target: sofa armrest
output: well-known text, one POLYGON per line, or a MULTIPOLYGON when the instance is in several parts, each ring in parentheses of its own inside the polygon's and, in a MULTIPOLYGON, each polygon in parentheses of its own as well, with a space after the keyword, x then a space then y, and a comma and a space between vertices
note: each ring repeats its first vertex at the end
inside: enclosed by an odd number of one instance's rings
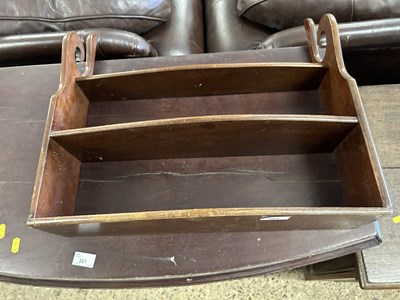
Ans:
MULTIPOLYGON (((363 21, 338 24, 341 43, 342 48, 345 50, 356 50, 361 49, 363 50, 379 48, 385 48, 400 47, 400 18, 395 18, 391 19, 386 19, 363 21)), ((303 46, 307 46, 307 39, 304 26, 300 26, 278 32, 270 36, 261 43, 258 48, 263 49, 303 46)), ((317 24, 315 28, 319 28, 317 24)))
MULTIPOLYGON (((65 32, 53 32, 49 33, 43 33, 15 35, 0 37, 0 66, 24 65, 29 64, 54 63, 60 61, 61 55, 62 42, 65 32)), ((96 59, 125 58, 138 57, 157 56, 157 52, 152 45, 140 36, 130 32, 113 29, 98 28, 94 29, 88 29, 77 31, 82 40, 86 40, 87 36, 93 32, 98 32, 98 37, 96 59)))
MULTIPOLYGON (((338 24, 341 43, 344 58, 348 72, 356 79, 359 85, 386 84, 398 84, 400 81, 399 73, 400 63, 398 59, 400 52, 400 18, 388 19, 364 21, 338 24)), ((260 44, 259 49, 283 48, 288 47, 303 46, 307 46, 307 40, 303 26, 281 31, 269 37, 260 44)))

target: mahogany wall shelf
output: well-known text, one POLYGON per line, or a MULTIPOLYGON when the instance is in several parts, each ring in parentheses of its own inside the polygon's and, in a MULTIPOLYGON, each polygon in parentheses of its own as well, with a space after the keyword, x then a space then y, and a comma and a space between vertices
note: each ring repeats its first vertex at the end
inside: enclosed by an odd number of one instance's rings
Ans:
MULTIPOLYGON (((272 230, 350 228, 371 222, 391 212, 391 205, 356 83, 346 72, 342 58, 336 22, 333 16, 325 15, 320 22, 318 37, 311 19, 305 22, 313 63, 258 63, 191 65, 100 75, 93 75, 96 36, 92 35, 87 44, 86 70, 82 76, 75 61, 76 48, 83 55, 83 46, 76 33, 67 33, 63 43, 62 66, 59 90, 51 99, 33 196, 28 226, 67 235, 82 234, 120 234, 151 231, 272 230), (99 164, 99 173, 108 168, 131 168, 133 177, 137 176, 137 183, 148 186, 148 191, 155 190, 161 185, 174 187, 159 193, 156 200, 145 193, 123 195, 107 194, 107 181, 99 188, 97 197, 108 197, 107 206, 86 205, 83 183, 92 179, 82 179, 87 164, 99 164), (100 104, 110 112, 109 116, 98 121, 91 113, 91 107, 100 104), (151 164, 162 166, 163 170, 141 181, 143 165, 150 166, 151 173, 151 164), (124 118, 113 119, 112 111, 121 106, 127 110, 124 118), (327 45, 322 59, 318 44, 321 34, 325 34, 327 45), (205 173, 195 169, 200 164, 210 164, 215 168, 205 173), (169 108, 171 103, 191 106, 190 111, 169 108), (147 114, 138 114, 134 107, 149 110, 147 114)), ((121 180, 116 176, 117 185, 121 180)))

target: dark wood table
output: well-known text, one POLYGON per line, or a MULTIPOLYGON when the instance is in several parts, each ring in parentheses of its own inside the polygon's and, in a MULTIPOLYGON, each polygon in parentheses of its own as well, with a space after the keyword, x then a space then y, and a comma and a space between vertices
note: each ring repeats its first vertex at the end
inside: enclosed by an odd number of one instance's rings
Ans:
MULTIPOLYGON (((7 68, 0 68, 0 224, 6 224, 6 236, 0 240, 0 276, 2 280, 28 284, 85 287, 113 287, 152 286, 196 283, 252 275, 298 267, 341 256, 379 244, 380 238, 377 228, 372 224, 351 230, 303 231, 180 233, 139 234, 128 236, 107 236, 65 237, 27 228, 26 224, 45 121, 50 96, 57 90, 60 69, 60 65, 47 65, 7 68), (75 251, 97 254, 96 262, 93 269, 73 266, 72 261, 75 251), (21 239, 18 253, 11 253, 12 240, 17 237, 21 239)), ((308 61, 308 50, 303 48, 256 51, 179 57, 140 59, 98 62, 94 73, 102 73, 191 63, 257 61, 308 61)), ((113 117, 113 111, 103 111, 103 115, 113 117)))
MULTIPOLYGON (((400 91, 400 85, 383 85, 379 86, 367 86, 360 89, 372 133, 373 134, 390 195, 393 203, 394 216, 400 215, 400 107, 400 103, 399 99, 400 91)), ((384 242, 378 247, 362 251, 357 254, 357 262, 360 275, 359 277, 361 286, 366 289, 374 289, 391 288, 400 289, 400 223, 394 223, 392 217, 380 221, 379 224, 384 242)))
POLYGON ((380 220, 379 226, 383 242, 380 246, 358 252, 356 254, 338 258, 312 265, 308 269, 306 278, 311 280, 332 279, 338 280, 357 279, 363 289, 400 289, 400 249, 399 245, 400 235, 400 224, 393 221, 393 217, 400 215, 400 104, 399 99, 400 85, 390 85, 368 86, 359 87, 371 130, 374 139, 393 206, 394 214, 390 217, 380 220))

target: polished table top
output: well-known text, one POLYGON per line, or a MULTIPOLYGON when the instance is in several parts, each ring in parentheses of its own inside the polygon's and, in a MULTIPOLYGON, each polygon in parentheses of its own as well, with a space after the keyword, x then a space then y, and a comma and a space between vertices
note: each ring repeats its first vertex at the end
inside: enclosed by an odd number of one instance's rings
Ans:
MULTIPOLYGON (((383 85, 379 86, 369 86, 361 87, 360 91, 369 122, 372 133, 380 159, 381 164, 393 205, 394 216, 400 215, 400 114, 400 103, 399 99, 400 91, 400 85, 383 85)), ((378 247, 366 250, 357 254, 357 258, 361 284, 363 288, 379 289, 384 288, 393 288, 400 289, 400 223, 394 223, 392 216, 379 221, 379 225, 384 242, 378 247)))
MULTIPOLYGON (((377 230, 373 224, 350 230, 266 232, 230 232, 163 234, 146 234, 127 236, 77 237, 65 237, 27 228, 26 223, 50 95, 57 90, 60 69, 59 65, 6 68, 0 69, 0 224, 6 224, 6 235, 0 241, 0 278, 7 281, 47 285, 94 287, 150 286, 176 284, 188 284, 251 275, 297 267, 344 255, 378 244, 380 240, 377 230), (75 251, 97 254, 94 268, 84 268, 71 265, 75 251), (11 253, 12 240, 20 237, 20 247, 17 253, 11 253)), ((95 74, 171 65, 213 62, 217 63, 263 61, 308 61, 308 52, 306 48, 212 54, 184 57, 136 59, 101 62, 96 63, 95 74)))

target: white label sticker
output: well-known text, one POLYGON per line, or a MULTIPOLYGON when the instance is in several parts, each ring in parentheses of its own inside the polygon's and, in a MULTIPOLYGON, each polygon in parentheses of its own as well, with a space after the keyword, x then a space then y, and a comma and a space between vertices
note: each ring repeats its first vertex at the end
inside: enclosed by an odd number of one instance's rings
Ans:
POLYGON ((290 219, 292 217, 290 216, 262 216, 260 219, 260 221, 285 221, 290 219))
POLYGON ((95 254, 80 252, 76 251, 73 258, 72 265, 77 266, 79 266, 89 268, 93 268, 95 263, 96 257, 96 255, 95 254))

